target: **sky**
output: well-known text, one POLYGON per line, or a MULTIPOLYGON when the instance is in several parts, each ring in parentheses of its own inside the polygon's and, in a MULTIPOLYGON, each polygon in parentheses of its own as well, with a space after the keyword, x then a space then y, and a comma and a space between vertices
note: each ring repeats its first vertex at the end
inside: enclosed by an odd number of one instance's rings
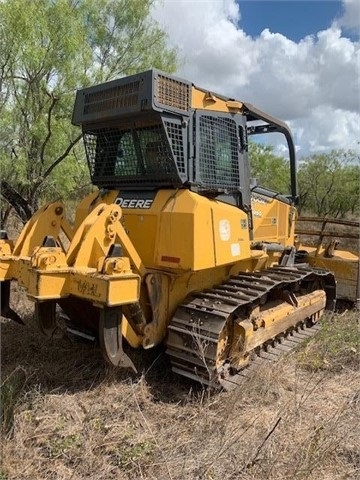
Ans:
MULTIPOLYGON (((270 114, 287 122, 293 132, 298 158, 329 151, 333 149, 360 150, 360 0, 156 0, 153 16, 167 33, 170 45, 176 47, 180 61, 177 75, 211 91, 251 103, 270 114)), ((284 145, 277 138, 276 153, 285 152, 284 145)))

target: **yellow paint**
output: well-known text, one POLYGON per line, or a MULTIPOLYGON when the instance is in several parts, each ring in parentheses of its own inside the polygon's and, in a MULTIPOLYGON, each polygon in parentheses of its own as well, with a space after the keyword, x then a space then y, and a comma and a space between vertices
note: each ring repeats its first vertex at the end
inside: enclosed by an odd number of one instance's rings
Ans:
POLYGON ((241 226, 243 221, 247 226, 247 217, 245 213, 236 207, 212 200, 185 189, 176 191, 170 190, 163 190, 158 192, 151 207, 147 209, 137 209, 123 208, 123 215, 125 228, 131 241, 147 268, 162 268, 180 271, 188 270, 197 271, 225 264, 231 264, 250 257, 250 246, 248 229, 241 226), (229 227, 229 238, 224 235, 220 236, 220 230, 224 230, 226 223, 229 227))
POLYGON ((0 257, 7 257, 5 256, 11 255, 14 246, 13 241, 10 240, 0 239, 0 257))
POLYGON ((13 249, 13 254, 17 256, 30 256, 32 253, 35 247, 40 246, 46 236, 51 236, 57 239, 62 228, 62 222, 64 215, 64 205, 60 202, 56 202, 54 203, 45 205, 37 212, 33 216, 27 223, 23 229, 13 249))
MULTIPOLYGON (((122 325, 123 333, 131 345, 149 347, 161 342, 166 334, 167 325, 179 304, 192 292, 209 288, 242 271, 262 270, 277 262, 280 254, 267 252, 263 250, 250 250, 250 240, 246 214, 234 206, 210 199, 185 189, 158 191, 149 209, 121 208, 114 203, 120 192, 110 191, 103 194, 96 192, 85 199, 79 206, 74 227, 68 224, 63 214, 63 206, 57 202, 46 206, 37 213, 25 227, 14 248, 13 253, 9 253, 9 243, 0 242, 4 252, 0 256, 0 280, 15 279, 26 289, 29 296, 35 300, 61 299, 70 295, 85 299, 98 306, 119 306, 140 301, 148 323, 144 332, 133 330, 126 318, 122 325), (61 247, 41 247, 44 236, 48 234, 49 224, 55 240, 62 232, 67 233, 70 243, 66 251, 61 247), (122 246, 122 257, 107 258, 110 246, 115 242, 122 246)), ((255 196, 252 205, 259 213, 254 219, 254 242, 271 241, 286 246, 293 245, 296 209, 273 199, 255 196)), ((350 279, 351 288, 355 289, 357 282, 356 271, 357 257, 337 252, 333 258, 311 257, 314 264, 334 271, 340 277, 349 278, 349 263, 354 269, 350 279), (347 258, 347 267, 343 266, 343 258, 347 258)), ((277 309, 278 318, 287 315, 286 310, 277 309)))
POLYGON ((272 199, 263 195, 253 194, 252 197, 252 208, 254 228, 254 241, 279 242, 283 247, 294 245, 294 234, 296 213, 296 209, 289 205, 274 199, 272 199))
POLYGON ((307 251, 309 255, 308 261, 311 266, 327 269, 333 273, 336 279, 337 289, 337 298, 356 302, 359 298, 360 264, 359 256, 352 252, 341 250, 335 250, 334 254, 331 258, 324 256, 325 249, 322 247, 318 249, 314 247, 301 246, 301 249, 307 251))
POLYGON ((140 336, 134 331, 124 315, 123 314, 121 326, 122 332, 123 337, 126 338, 127 341, 131 347, 136 348, 140 347, 141 345, 141 336, 140 336))
POLYGON ((191 103, 191 108, 198 109, 202 109, 211 111, 222 112, 227 112, 234 113, 241 112, 243 106, 242 102, 233 100, 233 99, 223 97, 219 97, 215 94, 197 87, 193 86, 192 88, 191 103))

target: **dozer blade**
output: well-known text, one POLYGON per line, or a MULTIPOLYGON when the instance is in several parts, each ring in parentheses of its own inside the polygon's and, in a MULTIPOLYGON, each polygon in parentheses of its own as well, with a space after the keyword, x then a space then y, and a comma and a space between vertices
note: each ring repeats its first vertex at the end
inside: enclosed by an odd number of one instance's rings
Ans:
POLYGON ((122 310, 118 307, 105 307, 100 310, 99 329, 99 340, 103 355, 106 361, 115 366, 119 366, 125 368, 132 368, 136 374, 137 372, 136 368, 131 359, 124 353, 122 345, 122 331, 121 327, 122 315, 122 310))
POLYGON ((24 323, 20 316, 11 308, 9 303, 10 299, 10 281, 6 280, 8 281, 5 281, 1 282, 1 290, 0 294, 1 296, 1 315, 4 317, 14 321, 20 324, 24 325, 24 323))
POLYGON ((298 253, 304 261, 315 267, 327 269, 335 275, 337 285, 336 292, 337 300, 347 301, 356 305, 359 303, 360 295, 360 259, 359 254, 360 222, 341 219, 310 217, 303 217, 297 219, 297 225, 295 233, 300 235, 301 246, 298 253))

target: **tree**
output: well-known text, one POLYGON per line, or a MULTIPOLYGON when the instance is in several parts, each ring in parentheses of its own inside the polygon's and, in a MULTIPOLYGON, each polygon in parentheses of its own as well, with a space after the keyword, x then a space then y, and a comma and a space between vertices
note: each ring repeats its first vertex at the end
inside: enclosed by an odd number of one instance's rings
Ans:
POLYGON ((359 212, 360 207, 359 202, 360 196, 360 159, 359 155, 352 151, 334 150, 328 153, 312 155, 304 159, 301 164, 298 175, 300 198, 300 211, 305 210, 316 214, 322 217, 328 216, 335 217, 344 217, 349 213, 354 214, 359 212))
POLYGON ((22 220, 26 221, 37 207, 40 199, 65 197, 79 186, 89 184, 89 179, 82 151, 78 145, 81 135, 78 128, 71 126, 71 116, 76 89, 131 74, 154 67, 171 72, 175 70, 177 60, 176 51, 166 47, 166 35, 150 17, 153 0, 31 0, 3 0, 0 4, 0 158, 2 204, 8 205, 3 212, 3 221, 12 206, 22 220))
POLYGON ((286 194, 290 193, 290 178, 289 163, 285 158, 274 155, 272 145, 264 145, 252 142, 249 145, 249 150, 251 174, 257 180, 258 184, 280 193, 286 194))

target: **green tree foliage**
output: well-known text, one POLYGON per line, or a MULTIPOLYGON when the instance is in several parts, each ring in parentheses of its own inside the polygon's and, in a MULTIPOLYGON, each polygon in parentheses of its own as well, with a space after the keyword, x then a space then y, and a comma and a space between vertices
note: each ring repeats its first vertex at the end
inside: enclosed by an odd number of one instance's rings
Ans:
POLYGON ((264 145, 251 142, 249 145, 249 152, 250 160, 251 176, 256 179, 258 184, 262 186, 283 194, 290 194, 290 174, 289 163, 284 157, 276 156, 273 152, 273 147, 269 145, 264 145))
POLYGON ((359 155, 352 151, 334 150, 326 154, 318 154, 307 157, 301 163, 298 174, 298 178, 300 197, 300 211, 305 211, 316 214, 322 217, 326 216, 333 217, 344 217, 348 214, 359 214, 360 210, 360 159, 359 155))
MULTIPOLYGON (((0 158, 2 206, 13 207, 24 222, 43 200, 68 197, 72 192, 89 183, 89 178, 82 150, 79 146, 80 132, 78 128, 71 126, 71 116, 76 89, 138 72, 153 67, 171 72, 175 70, 177 61, 176 52, 166 46, 166 35, 150 17, 153 0, 3 0, 0 5, 0 158)), ((6 217, 6 208, 2 215, 6 217)))

